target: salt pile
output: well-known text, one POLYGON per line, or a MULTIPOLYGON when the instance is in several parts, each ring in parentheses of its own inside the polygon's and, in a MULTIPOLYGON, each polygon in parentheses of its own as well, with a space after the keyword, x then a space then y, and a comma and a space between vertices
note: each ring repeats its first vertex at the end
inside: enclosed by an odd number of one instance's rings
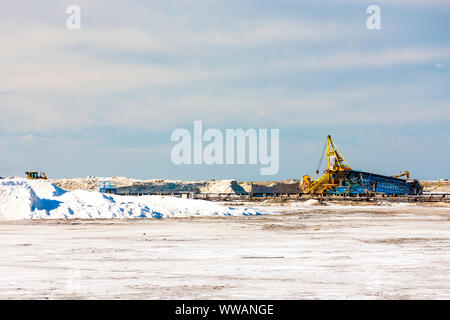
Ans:
POLYGON ((198 216, 221 216, 256 215, 260 213, 248 208, 233 208, 202 200, 183 199, 167 196, 124 196, 104 194, 94 191, 79 190, 65 191, 46 180, 29 180, 21 178, 0 179, 0 220, 41 219, 98 219, 127 218, 131 219, 142 218, 183 217, 198 216))
POLYGON ((90 191, 96 191, 100 181, 114 181, 119 190, 121 188, 121 194, 132 193, 138 193, 189 192, 212 193, 244 194, 247 192, 234 180, 207 180, 191 181, 175 180, 155 179, 145 180, 133 179, 125 177, 93 177, 89 176, 85 178, 76 178, 54 179, 48 180, 57 186, 69 191, 80 189, 90 191))

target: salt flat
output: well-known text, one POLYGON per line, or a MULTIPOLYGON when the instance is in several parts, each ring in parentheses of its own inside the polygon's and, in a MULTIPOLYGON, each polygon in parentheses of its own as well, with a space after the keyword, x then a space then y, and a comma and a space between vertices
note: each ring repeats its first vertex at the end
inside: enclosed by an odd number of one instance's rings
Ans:
POLYGON ((316 209, 307 211, 292 211, 276 215, 241 217, 206 217, 130 220, 71 220, 4 222, 0 225, 0 299, 262 299, 450 299, 450 214, 448 208, 380 209, 362 208, 355 210, 316 209))

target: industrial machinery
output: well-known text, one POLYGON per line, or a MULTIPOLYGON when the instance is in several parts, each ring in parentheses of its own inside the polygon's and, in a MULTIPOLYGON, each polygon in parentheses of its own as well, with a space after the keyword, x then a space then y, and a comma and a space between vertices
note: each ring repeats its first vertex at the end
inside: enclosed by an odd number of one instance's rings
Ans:
POLYGON ((47 179, 47 177, 45 173, 44 172, 38 173, 40 172, 28 172, 28 171, 24 173, 27 175, 27 179, 47 179))
POLYGON ((362 195, 375 194, 398 195, 414 195, 422 193, 423 188, 417 180, 410 180, 400 179, 400 177, 405 176, 409 179, 409 172, 405 171, 401 174, 392 177, 360 171, 353 170, 341 153, 333 141, 330 135, 328 135, 322 156, 315 174, 312 178, 307 175, 303 177, 302 186, 303 192, 307 194, 316 195, 332 194, 339 195, 362 195), (323 156, 327 156, 327 167, 322 176, 315 178, 319 173, 319 169, 323 160, 323 156))
POLYGON ((104 180, 98 182, 99 192, 106 193, 116 193, 116 181, 114 180, 104 180))
POLYGON ((407 180, 408 179, 410 178, 410 174, 409 171, 405 170, 404 172, 397 175, 391 176, 394 178, 399 178, 403 176, 406 176, 407 180))

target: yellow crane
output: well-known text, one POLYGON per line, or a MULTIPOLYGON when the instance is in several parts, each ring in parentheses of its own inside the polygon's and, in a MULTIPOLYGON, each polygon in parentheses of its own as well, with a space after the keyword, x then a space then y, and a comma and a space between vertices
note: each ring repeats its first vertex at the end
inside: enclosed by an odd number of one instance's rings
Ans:
POLYGON ((321 195, 325 194, 344 195, 380 194, 391 195, 414 195, 421 194, 423 188, 417 180, 409 181, 410 174, 406 170, 398 175, 388 176, 351 169, 348 163, 333 141, 330 135, 328 135, 316 173, 312 178, 308 176, 303 176, 302 187, 304 193, 312 195, 321 195), (324 156, 327 157, 327 167, 322 175, 317 177, 324 156), (406 176, 406 180, 398 178, 406 176))
POLYGON ((394 178, 399 178, 405 176, 406 176, 407 180, 408 179, 410 178, 410 174, 409 171, 405 170, 405 171, 397 175, 391 176, 394 178))
POLYGON ((345 171, 352 170, 346 160, 341 153, 332 139, 328 134, 326 144, 324 148, 324 152, 319 163, 319 167, 316 171, 315 175, 311 179, 311 177, 307 175, 303 176, 302 185, 302 189, 304 193, 311 194, 321 194, 332 189, 337 186, 335 179, 339 173, 345 171), (317 178, 315 177, 319 174, 319 170, 324 155, 327 159, 327 168, 324 172, 323 175, 317 178))

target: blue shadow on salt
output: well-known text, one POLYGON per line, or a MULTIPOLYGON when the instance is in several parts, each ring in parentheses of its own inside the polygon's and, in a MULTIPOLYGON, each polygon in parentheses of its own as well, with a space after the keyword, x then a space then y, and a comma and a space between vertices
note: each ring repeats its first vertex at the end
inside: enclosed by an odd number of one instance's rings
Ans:
POLYGON ((55 189, 54 193, 53 191, 53 196, 60 196, 67 192, 68 191, 64 190, 61 188, 55 185, 52 185, 55 189))
POLYGON ((40 210, 44 210, 48 213, 46 214, 50 214, 49 211, 53 210, 59 207, 62 202, 60 201, 48 199, 38 199, 37 204, 37 205, 32 207, 33 212, 35 209, 40 210))
POLYGON ((159 219, 163 218, 163 215, 161 213, 154 211, 152 213, 152 217, 155 218, 159 219))
POLYGON ((112 196, 109 196, 102 194, 103 198, 104 198, 111 201, 111 202, 115 203, 115 202, 112 196))

